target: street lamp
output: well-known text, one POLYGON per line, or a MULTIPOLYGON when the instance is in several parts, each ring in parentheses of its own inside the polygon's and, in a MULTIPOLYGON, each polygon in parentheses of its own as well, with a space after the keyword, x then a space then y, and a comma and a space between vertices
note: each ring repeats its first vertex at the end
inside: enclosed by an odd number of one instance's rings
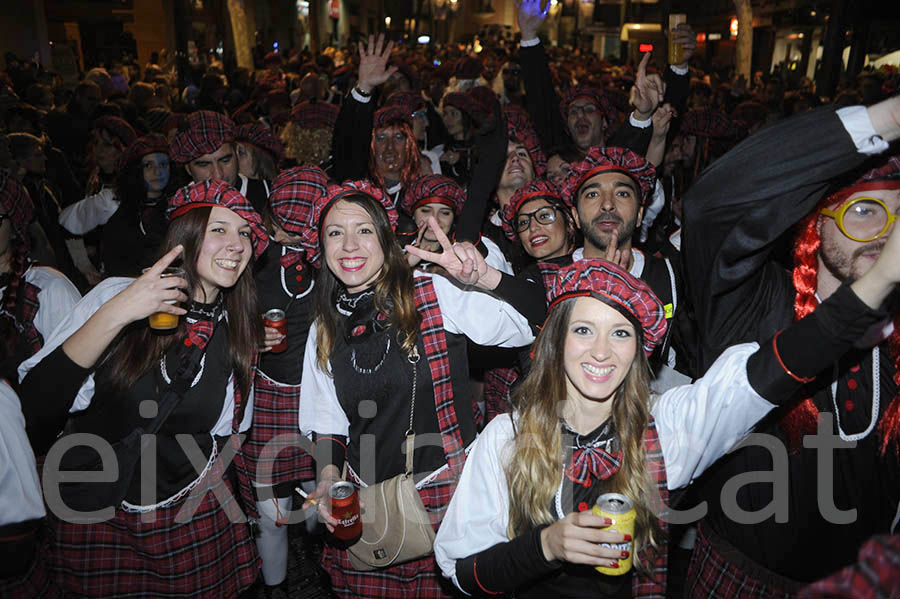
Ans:
POLYGON ((392 17, 388 16, 384 18, 385 24, 385 26, 389 28, 391 23, 391 18, 392 17))

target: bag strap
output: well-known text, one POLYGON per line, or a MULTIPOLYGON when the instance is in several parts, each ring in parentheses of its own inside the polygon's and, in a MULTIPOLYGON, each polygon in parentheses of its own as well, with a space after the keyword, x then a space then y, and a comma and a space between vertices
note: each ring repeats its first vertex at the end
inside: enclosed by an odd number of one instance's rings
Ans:
POLYGON ((159 401, 159 408, 156 416, 144 429, 147 434, 155 434, 161 429, 165 422, 175 409, 189 388, 200 369, 203 357, 205 353, 205 348, 192 347, 185 356, 171 381, 165 388, 159 401))
POLYGON ((409 424, 406 434, 406 447, 405 468, 407 477, 413 473, 413 458, 415 434, 413 426, 417 381, 417 367, 420 357, 418 349, 414 346, 407 358, 412 365, 413 374, 412 379, 411 400, 409 424))

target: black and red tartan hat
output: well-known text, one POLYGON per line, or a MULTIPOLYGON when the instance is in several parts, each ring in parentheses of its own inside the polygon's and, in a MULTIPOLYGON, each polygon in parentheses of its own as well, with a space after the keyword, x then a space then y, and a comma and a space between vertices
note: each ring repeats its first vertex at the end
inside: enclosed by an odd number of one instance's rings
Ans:
POLYGON ((269 205, 272 216, 278 226, 287 232, 294 235, 303 235, 305 228, 314 221, 313 215, 314 207, 326 193, 329 182, 328 176, 321 168, 314 166, 303 166, 289 169, 279 174, 277 178, 273 181, 269 197, 269 205))
POLYGON ((121 118, 113 116, 104 116, 94 120, 92 128, 95 130, 102 129, 111 135, 114 141, 119 145, 119 149, 123 150, 133 143, 137 137, 137 133, 134 129, 128 122, 121 118))
POLYGON ((576 261, 571 265, 559 269, 552 286, 548 293, 548 314, 563 300, 576 297, 590 297, 613 303, 629 314, 640 324, 642 331, 642 346, 646 355, 650 356, 663 339, 667 328, 664 306, 646 283, 611 262, 597 258, 576 261))
POLYGON ((170 151, 169 144, 166 138, 159 134, 153 133, 137 139, 127 147, 117 160, 117 170, 123 170, 125 166, 133 161, 138 160, 149 154, 156 153, 163 153, 168 155, 170 151))
POLYGON ((534 179, 521 187, 515 192, 500 214, 503 230, 507 238, 513 241, 519 241, 513 225, 519 211, 525 204, 533 200, 544 199, 552 204, 560 205, 570 208, 571 204, 565 200, 558 188, 550 181, 539 179, 534 179))
POLYGON ((879 162, 877 166, 866 172, 851 184, 831 194, 822 202, 822 206, 828 206, 842 204, 852 195, 863 192, 878 190, 895 190, 900 189, 900 153, 879 162))
POLYGON ((596 175, 608 172, 618 172, 629 176, 636 184, 640 193, 640 199, 641 205, 645 203, 654 189, 656 178, 655 168, 641 156, 627 149, 615 147, 600 148, 596 146, 591 148, 585 158, 570 165, 568 175, 562 187, 563 195, 572 206, 577 206, 577 195, 580 188, 587 180, 596 175))
POLYGON ((413 91, 399 91, 392 94, 384 103, 384 107, 390 107, 395 106, 399 108, 404 112, 410 115, 426 108, 425 102, 420 93, 413 91))
POLYGON ((617 123, 618 119, 618 115, 616 110, 603 89, 592 86, 578 86, 569 89, 560 105, 561 110, 564 120, 567 119, 569 106, 576 100, 581 99, 586 99, 598 107, 599 110, 606 120, 607 126, 607 131, 617 123))
POLYGON ((373 123, 373 130, 378 129, 402 123, 412 127, 412 115, 399 106, 395 105, 382 107, 375 113, 373 123))
POLYGON ((324 194, 319 195, 309 194, 298 199, 308 204, 301 210, 297 210, 295 214, 299 217, 298 226, 298 233, 301 239, 299 244, 305 252, 307 263, 316 268, 320 268, 322 256, 320 234, 325 218, 332 207, 339 201, 345 198, 362 195, 366 195, 376 200, 385 209, 392 229, 396 230, 399 216, 390 196, 384 193, 383 190, 368 180, 358 180, 328 185, 324 194))
POLYGON ((407 214, 412 216, 415 210, 424 204, 437 203, 445 205, 453 209, 456 216, 460 214, 466 199, 466 194, 462 187, 454 180, 444 175, 431 174, 419 178, 409 188, 404 191, 399 207, 407 214))
POLYGON ((516 108, 506 107, 503 111, 507 124, 508 137, 510 141, 518 142, 524 146, 530 155, 536 176, 541 177, 545 176, 547 171, 547 159, 537 135, 529 118, 525 112, 516 108))
POLYGON ((224 181, 214 179, 187 185, 178 190, 169 201, 167 212, 169 222, 196 208, 205 207, 223 207, 229 209, 247 221, 251 230, 251 240, 255 258, 259 258, 268 246, 269 238, 259 214, 245 197, 224 181))
POLYGON ((281 143, 273 133, 271 129, 258 122, 252 122, 237 127, 235 131, 235 141, 243 143, 249 144, 265 152, 272 158, 276 165, 280 162, 283 156, 283 148, 281 143))
POLYGON ((232 120, 221 114, 213 111, 201 110, 188 115, 186 123, 179 127, 179 131, 175 136, 171 145, 171 158, 177 162, 184 164, 206 154, 213 153, 224 144, 233 142, 235 138, 235 126, 232 120))
POLYGON ((9 218, 12 227, 18 239, 25 245, 26 249, 30 248, 30 237, 28 233, 28 228, 34 216, 34 207, 28 191, 13 175, 8 169, 0 169, 0 208, 5 216, 9 218))
POLYGON ((298 104, 291 110, 291 120, 299 125, 302 129, 333 129, 336 123, 340 109, 336 105, 326 102, 317 101, 313 102, 306 101, 298 104))

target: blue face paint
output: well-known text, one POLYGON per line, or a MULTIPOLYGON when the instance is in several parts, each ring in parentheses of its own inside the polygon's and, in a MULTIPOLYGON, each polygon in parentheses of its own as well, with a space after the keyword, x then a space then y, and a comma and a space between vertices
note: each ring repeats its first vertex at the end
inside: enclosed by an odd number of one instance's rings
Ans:
POLYGON ((168 155, 164 153, 152 153, 145 156, 141 159, 141 163, 144 179, 148 192, 157 194, 163 191, 167 186, 169 179, 169 175, 170 163, 168 155))

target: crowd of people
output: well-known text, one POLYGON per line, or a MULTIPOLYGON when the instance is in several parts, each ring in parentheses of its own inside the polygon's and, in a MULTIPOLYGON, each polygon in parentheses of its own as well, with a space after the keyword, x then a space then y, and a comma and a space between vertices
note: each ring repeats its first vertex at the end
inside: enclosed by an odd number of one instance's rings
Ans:
POLYGON ((0 79, 0 348, 0 586, 4 597, 238 597, 257 584, 268 597, 286 593, 289 524, 323 540, 321 566, 339 597, 450 597, 468 595, 536 597, 888 597, 900 590, 900 235, 894 232, 900 201, 900 73, 886 68, 843 82, 834 97, 821 97, 812 82, 702 70, 690 25, 672 30, 684 62, 652 68, 649 53, 633 65, 543 43, 538 34, 547 14, 538 0, 517 4, 518 43, 485 43, 479 53, 459 44, 399 46, 378 34, 350 49, 266 54, 255 73, 212 62, 180 75, 156 58, 142 69, 93 68, 70 90, 51 72, 10 56, 0 79), (404 530, 393 557, 339 536, 347 521, 332 510, 332 490, 344 480, 363 493, 363 531, 378 513, 386 532, 404 530), (625 496, 634 507, 634 531, 590 508, 608 492, 625 496))

